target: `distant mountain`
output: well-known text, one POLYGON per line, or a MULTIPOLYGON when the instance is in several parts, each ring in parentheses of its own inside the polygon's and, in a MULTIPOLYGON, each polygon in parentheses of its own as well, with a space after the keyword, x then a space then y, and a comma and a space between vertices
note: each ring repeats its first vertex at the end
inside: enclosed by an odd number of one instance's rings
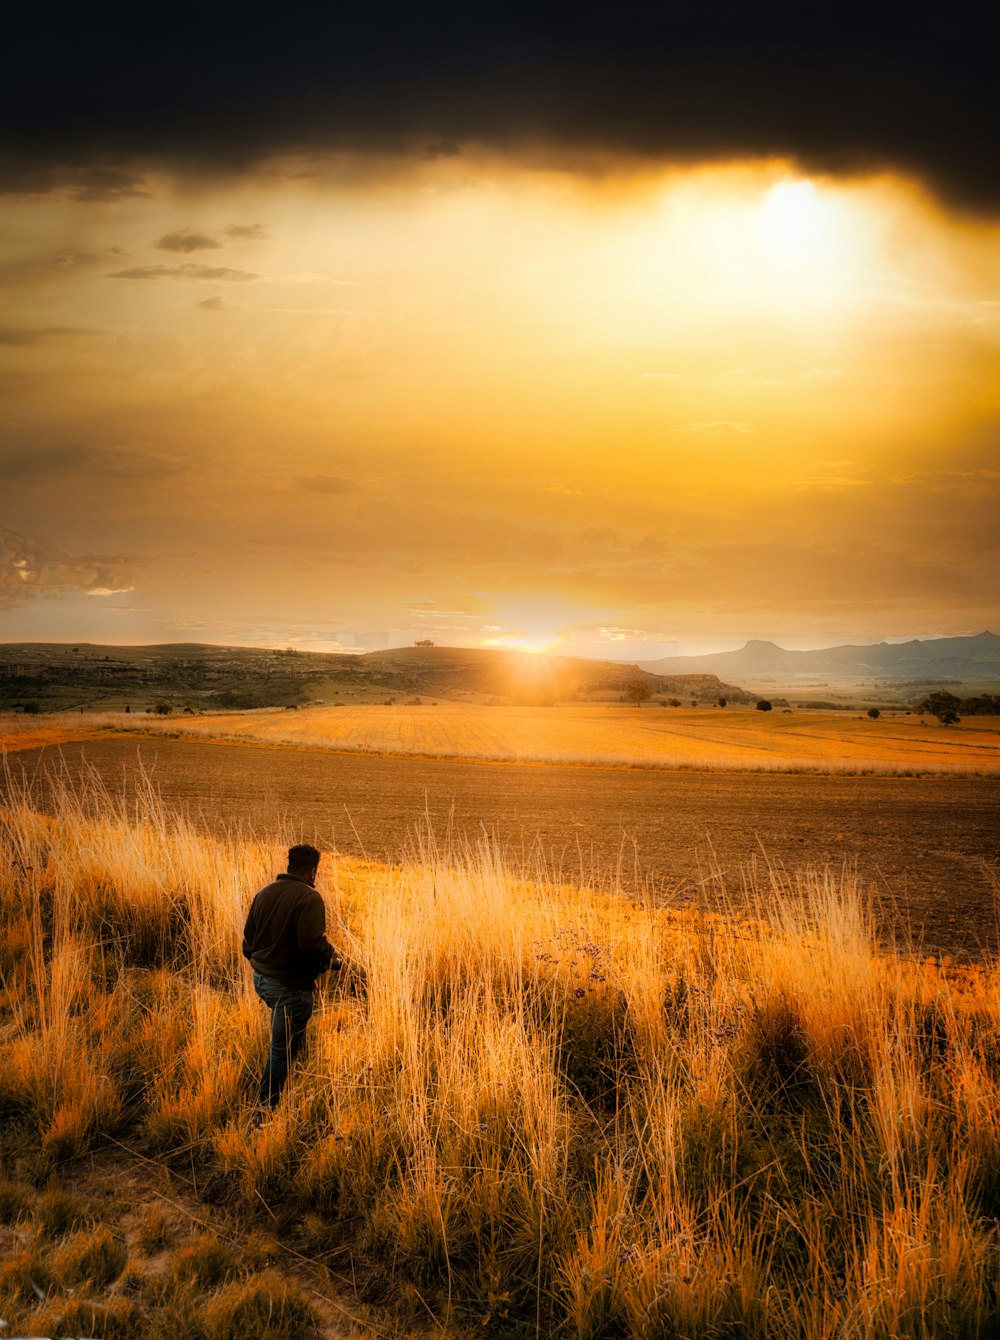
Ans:
POLYGON ((821 676, 842 680, 858 680, 874 678, 928 682, 950 680, 981 680, 1000 679, 1000 636, 985 631, 979 635, 910 641, 898 644, 881 643, 870 646, 847 645, 812 651, 789 651, 767 641, 752 640, 739 650, 696 657, 669 657, 641 664, 642 668, 654 674, 712 673, 748 684, 785 682, 821 676))

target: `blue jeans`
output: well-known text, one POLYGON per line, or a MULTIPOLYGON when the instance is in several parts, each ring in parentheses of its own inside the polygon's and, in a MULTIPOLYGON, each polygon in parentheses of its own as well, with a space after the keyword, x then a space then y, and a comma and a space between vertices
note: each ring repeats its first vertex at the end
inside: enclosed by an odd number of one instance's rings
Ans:
POLYGON ((292 988, 254 971, 253 978, 256 993, 272 1011, 270 1051, 260 1083, 259 1102, 262 1107, 274 1107, 278 1102, 285 1084, 291 1063, 300 1052, 305 1040, 306 1025, 313 1011, 313 991, 292 988))

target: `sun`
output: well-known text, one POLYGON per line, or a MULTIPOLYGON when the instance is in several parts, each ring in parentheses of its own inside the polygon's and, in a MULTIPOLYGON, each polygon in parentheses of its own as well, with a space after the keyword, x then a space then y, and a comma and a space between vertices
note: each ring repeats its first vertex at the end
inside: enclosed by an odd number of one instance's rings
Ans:
POLYGON ((539 636, 530 636, 513 645, 518 645, 520 650, 535 655, 544 655, 551 651, 556 644, 557 638, 539 636))
POLYGON ((853 227, 845 202, 834 191, 822 190, 811 180, 794 178, 778 181, 765 192, 756 211, 758 244, 773 263, 799 271, 804 267, 826 266, 846 261, 853 250, 853 227))
POLYGON ((559 645, 560 637, 549 634, 516 634, 484 639, 483 645, 492 648, 512 650, 539 656, 548 654, 559 645))

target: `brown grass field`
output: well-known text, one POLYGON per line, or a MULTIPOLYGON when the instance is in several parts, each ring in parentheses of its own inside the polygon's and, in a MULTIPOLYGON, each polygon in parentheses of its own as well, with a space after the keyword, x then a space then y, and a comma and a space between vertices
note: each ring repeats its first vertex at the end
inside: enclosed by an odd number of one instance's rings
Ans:
POLYGON ((863 714, 796 710, 762 713, 750 708, 681 708, 570 705, 540 708, 444 703, 417 707, 373 705, 315 706, 293 711, 274 709, 161 719, 147 715, 55 713, 36 719, 10 715, 0 718, 0 744, 9 750, 123 731, 398 755, 573 763, 598 763, 641 767, 834 773, 939 774, 1000 775, 1000 719, 969 717, 958 726, 942 727, 933 716, 887 715, 873 722, 863 714))
POLYGON ((944 946, 995 921, 996 874, 983 862, 982 909, 969 903, 972 853, 988 847, 967 804, 994 806, 997 722, 946 730, 909 717, 873 722, 840 714, 610 708, 487 708, 450 705, 430 708, 343 707, 152 721, 64 714, 0 722, 10 760, 29 759, 33 786, 8 770, 0 829, 0 1314, 16 1334, 210 1339, 438 1335, 617 1337, 919 1337, 992 1335, 1000 1325, 1000 986, 994 948, 971 964, 888 949, 861 862, 835 859, 841 850, 900 872, 910 913, 921 907, 918 870, 894 863, 900 842, 914 845, 944 946), (338 854, 322 870, 329 922, 350 969, 325 985, 308 1050, 276 1117, 255 1127, 249 1101, 266 1045, 266 1021, 237 948, 248 897, 282 864, 275 799, 319 834, 330 793, 373 797, 355 816, 383 861, 338 854), (512 858, 487 810, 515 818, 556 840, 580 814, 597 881, 568 884, 512 858), (759 832, 772 789, 776 833, 809 844, 726 871, 726 806, 759 832), (621 862, 622 809, 677 892, 671 908, 621 862), (692 800, 713 813, 720 850, 696 865, 692 800), (462 786, 487 789, 482 818, 462 824, 462 786), (860 804, 873 828, 868 846, 853 846, 860 804), (120 773, 133 735, 158 788, 135 759, 120 773), (542 769, 486 760, 550 758, 542 769), (951 841, 963 879, 940 861, 951 841), (947 820, 944 787, 964 790, 947 820), (453 835, 440 849, 428 825, 453 835))
POLYGON ((42 816, 31 793, 10 797, 0 823, 0 1138, 2 1142, 0 1314, 18 1334, 225 1338, 389 1335, 635 1337, 922 1337, 992 1335, 1000 1324, 1000 994, 996 963, 950 967, 877 950, 866 904, 851 876, 816 869, 784 883, 758 872, 752 915, 660 909, 641 898, 523 878, 489 842, 440 851, 430 836, 400 865, 330 857, 321 874, 332 932, 350 967, 324 989, 308 1049, 277 1115, 255 1127, 247 1100, 265 1052, 265 1019, 238 951, 242 920, 251 892, 280 868, 280 847, 245 835, 210 838, 164 808, 152 789, 117 800, 92 779, 88 790, 61 789, 42 816))

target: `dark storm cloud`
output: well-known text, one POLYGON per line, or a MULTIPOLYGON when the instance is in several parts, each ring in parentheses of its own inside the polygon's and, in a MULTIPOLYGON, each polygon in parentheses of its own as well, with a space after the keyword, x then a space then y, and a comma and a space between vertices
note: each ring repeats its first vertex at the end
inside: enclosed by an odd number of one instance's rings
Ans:
MULTIPOLYGON (((0 192, 12 192, 31 195, 59 194, 72 200, 87 203, 115 203, 123 200, 151 195, 151 191, 143 175, 120 165, 111 166, 93 162, 94 152, 81 156, 78 149, 68 144, 69 155, 35 152, 17 143, 20 138, 16 130, 10 135, 0 132, 0 192)), ((5 102, 6 89, 0 93, 0 103, 5 102)))
POLYGON ((166 234, 159 239, 154 245, 158 249, 170 252, 188 254, 200 250, 209 250, 220 249, 222 245, 218 240, 206 234, 200 233, 186 228, 182 228, 166 234))
POLYGON ((430 6, 281 6, 251 17, 244 8, 211 6, 198 13, 196 41, 187 24, 164 25, 156 10, 74 10, 56 26, 40 6, 19 6, 4 35, 8 69, 0 83, 0 141, 6 182, 70 182, 81 200, 144 190, 127 164, 171 164, 215 172, 239 169, 275 152, 345 148, 444 156, 475 140, 501 150, 540 149, 554 162, 587 165, 608 154, 681 162, 738 156, 791 155, 812 171, 855 172, 888 166, 919 175, 951 201, 973 209, 1000 211, 1000 131, 995 57, 1000 27, 997 7, 975 0, 936 6, 851 0, 833 6, 766 0, 761 4, 631 0, 598 6, 488 0, 476 5, 448 1, 430 6))

